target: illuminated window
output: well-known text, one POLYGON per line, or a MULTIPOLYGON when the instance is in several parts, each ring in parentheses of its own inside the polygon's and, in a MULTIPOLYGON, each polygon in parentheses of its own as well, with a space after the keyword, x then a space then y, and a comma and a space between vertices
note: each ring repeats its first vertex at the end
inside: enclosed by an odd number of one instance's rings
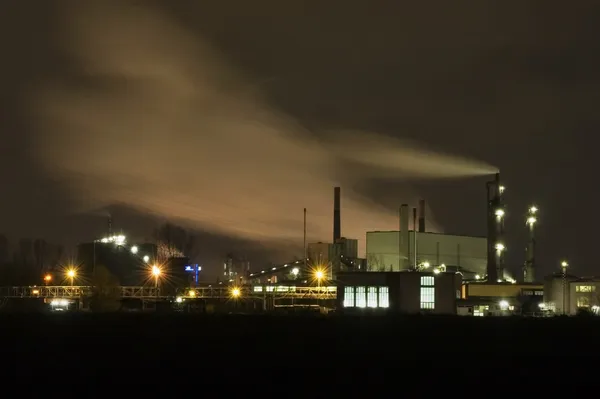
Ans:
POLYGON ((433 287, 421 287, 420 296, 421 309, 434 309, 435 307, 435 288, 433 287))
POLYGON ((434 289, 435 282, 435 278, 432 276, 421 276, 420 280, 421 284, 420 295, 420 309, 435 309, 435 287, 434 289))
POLYGON ((475 306, 473 310, 473 315, 481 317, 486 315, 489 310, 489 306, 475 306))
POLYGON ((372 287, 368 287, 367 296, 367 307, 372 308, 376 308, 378 305, 378 287, 370 286, 372 287))
POLYGON ((590 306, 590 299, 587 297, 578 297, 577 300, 577 307, 580 308, 585 308, 590 306))
POLYGON ((389 288, 387 287, 379 287, 378 302, 378 306, 381 308, 388 308, 389 306, 389 288))
POLYGON ((581 293, 590 292, 594 292, 596 287, 595 286, 583 285, 580 285, 576 286, 576 292, 583 292, 581 293))
POLYGON ((362 286, 358 286, 360 287, 356 287, 355 303, 356 307, 362 308, 366 307, 366 287, 362 286))
POLYGON ((389 287, 383 287, 374 286, 364 287, 359 287, 345 286, 344 291, 343 306, 347 308, 353 307, 366 308, 364 307, 375 308, 389 308, 389 287))
POLYGON ((435 280, 433 276, 422 276, 421 279, 421 286, 434 286, 435 284, 435 280))
POLYGON ((355 305, 355 291, 354 287, 348 286, 347 285, 344 289, 344 297, 343 306, 346 307, 354 307, 355 305))

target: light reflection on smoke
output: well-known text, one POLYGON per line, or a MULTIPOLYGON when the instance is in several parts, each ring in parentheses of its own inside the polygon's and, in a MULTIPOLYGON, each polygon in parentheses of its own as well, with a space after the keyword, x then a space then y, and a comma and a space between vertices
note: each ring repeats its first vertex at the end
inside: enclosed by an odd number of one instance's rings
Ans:
MULTIPOLYGON (((396 142, 363 132, 332 134, 326 145, 308 140, 297 123, 272 109, 254 93, 245 89, 249 86, 221 62, 213 50, 199 39, 190 36, 171 21, 149 9, 127 7, 103 1, 70 8, 68 31, 70 49, 91 88, 62 85, 49 86, 31 96, 39 127, 38 154, 49 173, 60 179, 86 210, 121 203, 226 234, 263 242, 282 240, 302 240, 302 208, 309 208, 311 240, 328 240, 331 235, 332 189, 341 179, 347 182, 376 175, 398 177, 454 177, 490 173, 493 168, 464 160, 421 151, 396 142), (337 175, 341 160, 363 163, 363 172, 355 177, 337 175)), ((363 239, 367 230, 391 230, 397 227, 397 211, 385 210, 355 196, 349 187, 342 187, 342 219, 344 236, 363 239)))

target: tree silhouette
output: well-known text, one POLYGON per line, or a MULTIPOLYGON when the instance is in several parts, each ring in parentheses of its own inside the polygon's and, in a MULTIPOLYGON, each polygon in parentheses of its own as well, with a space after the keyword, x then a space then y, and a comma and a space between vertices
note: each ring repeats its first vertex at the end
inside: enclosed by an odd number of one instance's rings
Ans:
POLYGON ((90 309, 95 312, 114 312, 119 310, 121 306, 120 297, 119 280, 103 265, 96 265, 95 272, 92 281, 94 286, 90 304, 90 309))
POLYGON ((155 232, 155 237, 157 242, 159 259, 165 260, 177 257, 192 257, 195 246, 195 237, 185 229, 181 227, 167 222, 159 227, 155 232))
POLYGON ((368 254, 367 257, 367 267, 369 271, 385 271, 386 265, 384 264, 383 257, 380 255, 372 254, 368 254))

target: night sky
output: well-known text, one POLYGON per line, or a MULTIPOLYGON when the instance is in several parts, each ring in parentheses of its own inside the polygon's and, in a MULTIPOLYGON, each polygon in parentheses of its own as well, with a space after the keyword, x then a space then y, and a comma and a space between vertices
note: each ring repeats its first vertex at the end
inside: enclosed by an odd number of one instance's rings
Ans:
POLYGON ((595 134, 600 126, 599 99, 600 3, 589 1, 490 2, 311 1, 66 1, 4 0, 0 17, 0 42, 3 53, 0 65, 0 176, 3 186, 0 202, 0 231, 12 237, 42 237, 69 245, 104 234, 108 210, 113 214, 114 226, 141 241, 160 222, 168 219, 200 231, 199 261, 213 267, 226 251, 244 252, 258 263, 302 254, 302 208, 308 207, 310 241, 331 239, 333 185, 342 185, 342 233, 362 240, 366 230, 391 230, 397 226, 397 207, 405 202, 414 206, 420 197, 427 201, 432 230, 466 234, 485 235, 485 174, 499 169, 506 188, 508 268, 515 272, 524 261, 525 213, 531 203, 539 207, 538 258, 543 274, 558 268, 559 260, 568 258, 576 274, 599 274, 594 259, 598 201, 595 134))

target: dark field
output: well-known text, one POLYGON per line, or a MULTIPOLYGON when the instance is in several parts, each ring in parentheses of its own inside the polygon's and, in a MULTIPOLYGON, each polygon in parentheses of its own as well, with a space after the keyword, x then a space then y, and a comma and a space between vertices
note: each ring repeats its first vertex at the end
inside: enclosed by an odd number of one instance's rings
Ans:
MULTIPOLYGON (((526 319, 516 318, 422 317, 264 316, 231 316, 129 314, 4 314, 0 316, 3 334, 3 357, 5 364, 15 365, 15 370, 35 369, 42 375, 55 368, 64 369, 70 379, 81 382, 106 374, 124 375, 153 373, 185 380, 187 374, 201 375, 210 383, 233 378, 237 381, 270 378, 300 372, 325 373, 332 378, 369 375, 375 367, 380 377, 399 372, 438 373, 474 376, 487 374, 495 370, 513 373, 544 374, 557 357, 597 355, 596 343, 600 337, 600 317, 526 319)), ((583 359, 586 364, 594 365, 599 363, 583 359)))

